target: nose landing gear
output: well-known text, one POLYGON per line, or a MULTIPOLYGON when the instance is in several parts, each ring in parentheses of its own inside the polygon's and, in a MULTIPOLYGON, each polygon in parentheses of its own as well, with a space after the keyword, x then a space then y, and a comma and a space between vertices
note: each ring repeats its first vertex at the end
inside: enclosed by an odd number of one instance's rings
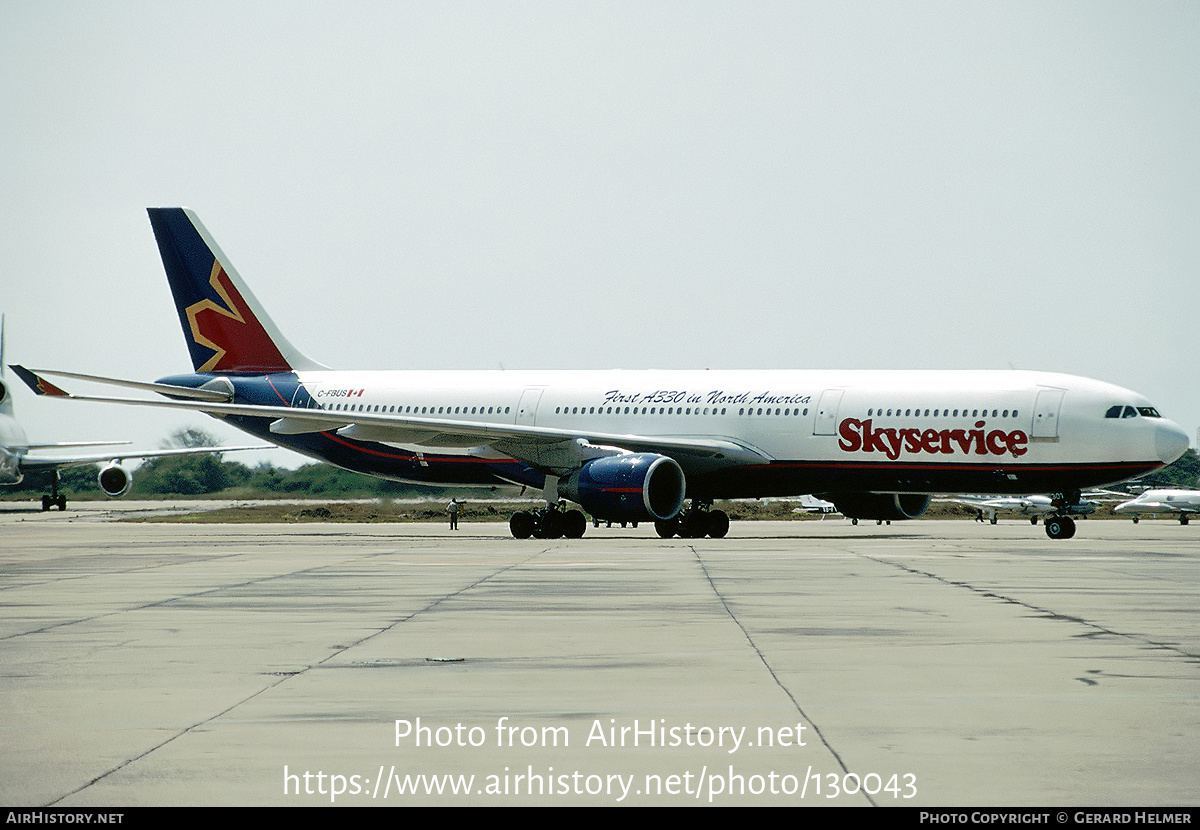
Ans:
POLYGON ((1052 503, 1057 510, 1054 514, 1046 518, 1044 523, 1047 535, 1052 539, 1069 539, 1075 535, 1076 527, 1074 519, 1067 515, 1071 508, 1080 504, 1082 495, 1079 489, 1064 493, 1060 497, 1053 499, 1052 503))

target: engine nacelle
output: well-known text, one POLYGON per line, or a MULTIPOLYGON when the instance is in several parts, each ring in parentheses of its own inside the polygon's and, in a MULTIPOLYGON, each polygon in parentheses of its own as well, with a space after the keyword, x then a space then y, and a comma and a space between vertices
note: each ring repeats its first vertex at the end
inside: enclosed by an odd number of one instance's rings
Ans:
POLYGON ((639 453, 610 456, 592 460, 559 484, 559 494, 578 503, 594 517, 609 520, 632 521, 653 521, 673 518, 681 510, 686 488, 685 476, 678 463, 673 458, 651 453, 639 453))
POLYGON ((131 473, 113 461, 103 468, 98 474, 98 483, 103 492, 111 498, 118 498, 125 495, 129 491, 132 480, 131 473))
POLYGON ((849 493, 829 495, 828 499, 833 501, 839 512, 848 518, 857 519, 893 520, 914 519, 923 514, 928 507, 931 496, 923 494, 895 494, 849 493))

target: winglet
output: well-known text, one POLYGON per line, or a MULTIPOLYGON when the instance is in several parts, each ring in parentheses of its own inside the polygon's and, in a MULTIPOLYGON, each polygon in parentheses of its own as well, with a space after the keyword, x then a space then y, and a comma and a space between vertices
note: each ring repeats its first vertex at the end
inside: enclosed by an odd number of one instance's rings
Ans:
POLYGON ((13 364, 9 367, 38 395, 65 397, 71 397, 71 395, 23 366, 13 364))

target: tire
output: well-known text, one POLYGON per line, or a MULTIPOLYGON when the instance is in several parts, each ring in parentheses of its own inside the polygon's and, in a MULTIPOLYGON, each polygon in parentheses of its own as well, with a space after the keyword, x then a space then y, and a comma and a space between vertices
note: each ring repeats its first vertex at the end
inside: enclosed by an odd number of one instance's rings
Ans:
POLYGON ((681 538, 693 539, 706 537, 708 529, 708 513, 694 510, 689 512, 686 518, 679 523, 679 534, 681 538))
POLYGON ((549 510, 543 514, 541 521, 541 534, 539 538, 554 539, 560 538, 564 535, 565 525, 565 515, 557 510, 549 510))
POLYGON ((679 530, 679 523, 677 519, 670 519, 668 520, 661 520, 655 521, 655 528, 658 535, 662 538, 671 538, 677 534, 679 530))
POLYGON ((709 512, 708 535, 712 538, 716 539, 723 538, 727 535, 729 529, 730 521, 727 514, 723 511, 719 510, 714 510, 709 512))
POLYGON ((515 539, 527 539, 532 535, 535 525, 535 521, 533 515, 524 511, 519 511, 510 518, 510 531, 515 539))
POLYGON ((1045 523, 1047 535, 1052 539, 1068 539, 1073 537, 1076 529, 1074 521, 1069 517, 1056 517, 1049 517, 1045 523))
POLYGON ((584 514, 578 510, 569 510, 563 518, 563 528, 565 537, 575 539, 582 538, 586 530, 587 520, 584 514))

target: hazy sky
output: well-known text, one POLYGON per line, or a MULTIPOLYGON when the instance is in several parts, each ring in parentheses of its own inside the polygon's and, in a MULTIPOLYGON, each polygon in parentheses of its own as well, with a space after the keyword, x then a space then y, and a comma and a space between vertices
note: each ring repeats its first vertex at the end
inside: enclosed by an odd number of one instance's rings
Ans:
MULTIPOLYGON (((1193 435, 1200 424, 1200 387, 1194 375, 1200 226, 1200 3, 1179 2, 504 2, 69 2, 0 0, 0 238, 9 362, 151 380, 190 367, 144 207, 192 206, 294 345, 335 368, 1045 368, 1100 378, 1140 391, 1193 435)), ((127 438, 153 447, 179 426, 202 425, 229 442, 242 435, 202 416, 38 400, 16 388, 16 410, 32 440, 127 438)))

